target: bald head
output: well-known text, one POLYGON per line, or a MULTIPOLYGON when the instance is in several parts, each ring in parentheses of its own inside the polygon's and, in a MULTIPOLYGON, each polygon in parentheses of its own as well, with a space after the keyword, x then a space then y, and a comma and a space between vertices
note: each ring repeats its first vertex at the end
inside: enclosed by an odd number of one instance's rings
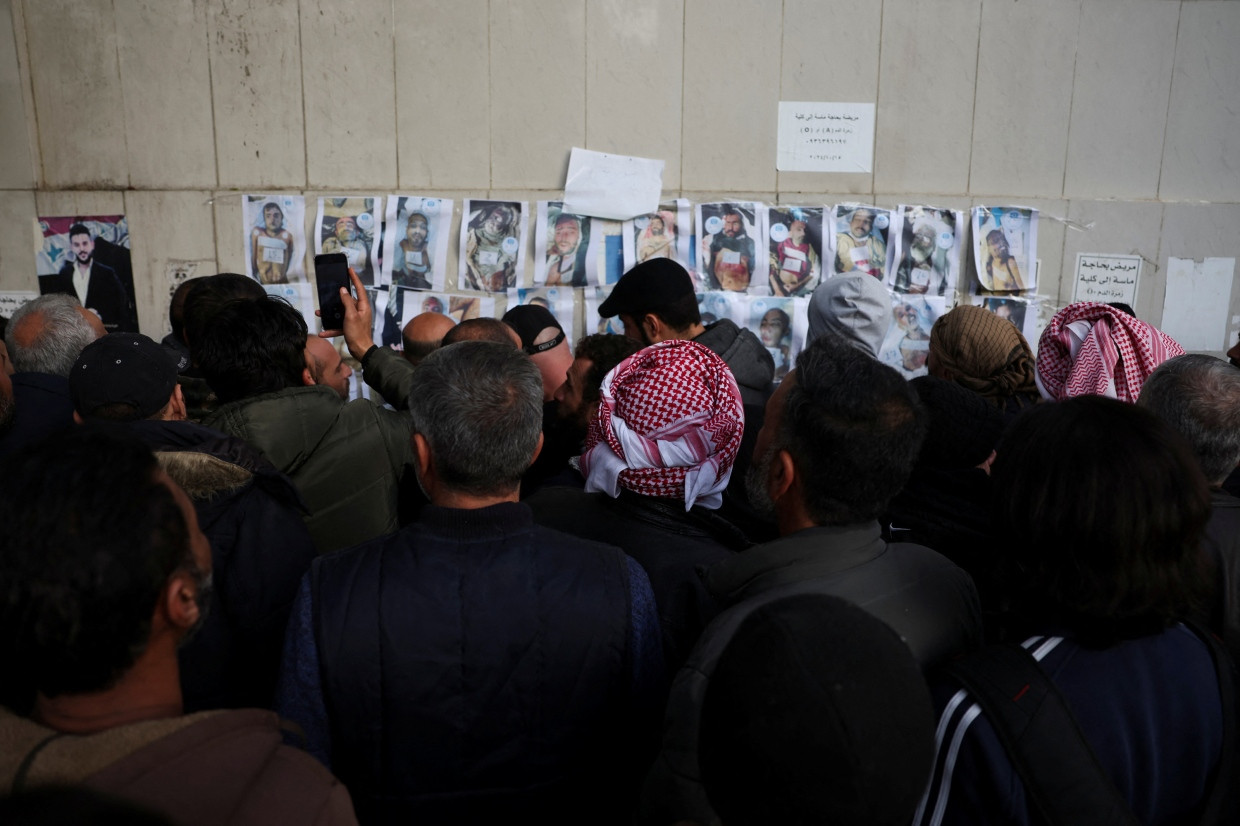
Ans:
POLYGON ((485 317, 463 320, 445 336, 443 342, 444 346, 462 341, 488 341, 504 344, 511 344, 518 349, 522 349, 519 335, 508 325, 498 319, 485 317))
POLYGON ((410 363, 417 365, 427 356, 441 345, 443 338, 456 325, 450 317, 438 312, 424 312, 414 317, 403 329, 404 356, 410 363))
POLYGON ((306 347, 306 363, 309 374, 308 380, 303 376, 304 383, 331 387, 343 401, 349 398, 349 380, 352 375, 352 369, 344 363, 339 351, 327 340, 316 335, 308 335, 306 347))

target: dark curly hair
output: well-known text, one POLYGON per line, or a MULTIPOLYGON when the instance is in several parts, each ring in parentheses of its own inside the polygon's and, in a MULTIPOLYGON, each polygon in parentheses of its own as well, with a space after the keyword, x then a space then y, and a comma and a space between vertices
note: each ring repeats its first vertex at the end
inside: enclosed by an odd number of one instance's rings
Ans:
POLYGON ((0 466, 0 603, 0 658, 5 664, 2 682, 6 701, 39 692, 48 697, 105 690, 132 666, 148 642, 151 618, 160 593, 173 571, 193 565, 186 521, 170 489, 159 480, 156 458, 142 443, 111 426, 89 424, 40 445, 28 446, 0 466))
POLYGON ((307 326, 300 313, 281 298, 266 296, 258 300, 240 300, 231 302, 218 309, 193 346, 196 359, 203 375, 222 403, 302 385, 302 373, 306 366, 305 355, 307 326))

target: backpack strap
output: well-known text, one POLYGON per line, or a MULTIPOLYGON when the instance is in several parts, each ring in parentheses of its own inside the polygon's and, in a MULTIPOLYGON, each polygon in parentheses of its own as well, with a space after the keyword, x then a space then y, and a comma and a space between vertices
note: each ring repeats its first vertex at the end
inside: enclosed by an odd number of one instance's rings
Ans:
POLYGON ((1017 645, 989 646, 943 666, 946 673, 965 688, 986 715, 1023 783, 1034 820, 1052 826, 1088 823, 1097 826, 1137 826, 1138 820, 1101 766, 1062 697, 1029 652, 1017 645))

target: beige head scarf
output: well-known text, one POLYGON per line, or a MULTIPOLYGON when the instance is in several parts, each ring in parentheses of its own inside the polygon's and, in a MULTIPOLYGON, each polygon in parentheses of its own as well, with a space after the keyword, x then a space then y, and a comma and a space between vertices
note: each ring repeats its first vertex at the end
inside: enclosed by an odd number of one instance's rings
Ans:
POLYGON ((1009 397, 1025 394, 1037 396, 1035 380, 1035 362, 1028 343, 1014 324, 981 307, 962 305, 937 319, 931 331, 930 351, 938 369, 950 371, 955 382, 997 403, 1009 397))

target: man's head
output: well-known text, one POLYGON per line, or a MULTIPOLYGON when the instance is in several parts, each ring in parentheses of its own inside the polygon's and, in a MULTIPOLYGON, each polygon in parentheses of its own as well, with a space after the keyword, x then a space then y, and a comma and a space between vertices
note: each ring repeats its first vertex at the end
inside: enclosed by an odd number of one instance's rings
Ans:
POLYGON ((82 265, 89 264, 93 258, 94 242, 89 230, 85 225, 79 223, 71 226, 69 232, 70 248, 77 263, 82 265))
POLYGON ((65 694, 95 693, 108 689, 130 669, 159 634, 182 639, 203 619, 211 572, 211 552, 186 495, 161 471, 152 452, 138 441, 87 425, 37 448, 28 447, 12 457, 0 481, 0 567, 0 652, 8 674, 19 675, 29 689, 50 698, 65 694))
POLYGON ((1190 354, 1171 359, 1160 365, 1143 384, 1137 405, 1150 410, 1169 424, 1190 442, 1208 482, 1217 488, 1240 463, 1240 371, 1219 359, 1207 355, 1190 354))
POLYGON ((425 247, 429 232, 429 224, 426 216, 421 213, 415 212, 410 214, 407 221, 406 230, 407 239, 415 250, 419 250, 425 247))
POLYGON ((723 215, 723 234, 730 238, 739 238, 745 235, 744 219, 739 210, 734 205, 729 205, 724 208, 723 215))
POLYGON ((789 232, 791 240, 794 245, 800 245, 804 242, 806 231, 806 222, 802 220, 795 220, 791 222, 789 232))
POLYGON ((1008 240, 1001 229, 995 229, 988 233, 986 240, 990 257, 1002 262, 1006 261, 1010 257, 1008 240))
POLYGON ((554 238, 555 252, 562 256, 568 256, 574 254, 581 238, 581 226, 580 221, 575 215, 561 214, 555 223, 554 232, 554 238))
POLYGON ((1032 407, 1014 420, 999 445, 992 469, 994 521, 1005 538, 1004 551, 1020 576, 1015 581, 1025 614, 1067 626, 1092 645, 1110 645, 1117 639, 1153 633, 1189 615, 1200 595, 1202 564, 1200 541, 1211 508, 1207 482, 1189 445, 1168 423, 1137 405, 1097 396, 1082 396, 1032 407))
POLYGON ((456 326, 451 318, 441 313, 428 312, 418 314, 402 329, 403 351, 404 358, 416 366, 428 355, 440 346, 445 335, 456 326))
POLYGON ((521 477, 535 457, 542 440, 542 392, 540 375, 528 357, 510 346, 489 342, 463 342, 443 347, 429 355, 415 371, 409 399, 415 454, 420 478, 432 502, 441 501, 444 492, 480 497, 500 497, 516 494, 521 477))
POLYGON ((854 210, 849 221, 849 230, 852 237, 856 240, 864 240, 871 234, 875 215, 874 211, 868 208, 861 207, 854 210))
POLYGON ((76 297, 62 294, 39 296, 16 310, 6 329, 6 348, 17 372, 40 373, 68 377, 78 356, 87 345, 105 333, 99 318, 81 306, 76 297))
POLYGON ((786 312, 778 308, 769 309, 762 317, 759 326, 760 339, 765 347, 772 348, 779 347, 782 339, 791 332, 791 322, 786 312))
POLYGON ((483 227, 490 235, 497 235, 507 232, 515 220, 515 212, 505 204, 497 204, 490 207, 483 221, 483 227))
POLYGON ((234 273, 221 273, 194 279, 186 283, 191 284, 185 297, 183 315, 183 339, 194 353, 194 339, 200 337, 215 313, 224 305, 235 300, 257 300, 265 298, 266 293, 258 282, 246 276, 234 273))
POLYGON ((192 346, 198 364, 206 380, 223 403, 305 384, 307 327, 303 318, 291 305, 279 298, 265 296, 261 299, 233 301, 220 307, 192 346))
POLYGON ((573 358, 569 348, 566 335, 555 316, 544 307, 527 304, 511 308, 503 317, 503 322, 515 330, 520 338, 522 348, 531 358, 543 377, 544 401, 550 401, 563 381, 566 372, 572 363, 573 358))
POLYGON ((760 509, 776 514, 782 534, 813 525, 845 526, 875 519, 888 502, 904 486, 916 460, 926 429, 925 414, 907 382, 895 371, 835 336, 822 336, 799 354, 796 369, 787 376, 767 403, 765 419, 755 443, 753 460, 746 482, 751 501, 760 509))
POLYGON ((79 422, 92 419, 116 421, 136 421, 144 419, 184 420, 185 406, 177 380, 177 365, 162 346, 146 336, 135 333, 119 332, 106 335, 84 348, 69 377, 70 393, 75 409, 75 417, 79 422))
POLYGON ((913 260, 919 264, 929 260, 936 246, 936 233, 935 228, 930 222, 922 222, 915 226, 910 247, 910 253, 913 260))
POLYGON ((191 289, 195 286, 198 279, 191 278, 181 282, 177 287, 171 298, 169 308, 169 322, 173 336, 183 344, 185 340, 184 331, 185 304, 191 289))
POLYGON ((305 356, 307 373, 303 376, 303 382, 307 385, 318 385, 330 387, 343 400, 349 400, 349 380, 353 373, 352 369, 346 365, 337 349, 327 340, 311 333, 306 339, 305 356))
POLYGON ((638 343, 624 336, 605 334, 598 334, 584 337, 578 341, 573 362, 567 371, 564 381, 554 394, 559 418, 570 425, 575 432, 575 441, 583 441, 598 404, 601 384, 604 377, 622 361, 641 349, 638 343))
POLYGON ((695 505, 718 509, 739 449, 744 427, 743 406, 737 384, 725 362, 706 347, 690 341, 669 340, 647 347, 619 364, 602 382, 597 412, 590 422, 581 468, 588 492, 601 491, 617 497, 621 488, 646 496, 673 500, 688 510, 695 505))
POLYGON ((513 328, 501 320, 489 317, 480 317, 463 320, 443 335, 442 346, 467 341, 486 341, 511 346, 517 349, 522 349, 522 339, 513 328))
POLYGON ((276 203, 268 203, 263 208, 263 212, 264 224, 267 231, 272 233, 282 230, 284 217, 281 209, 276 203))
POLYGON ((868 275, 844 274, 824 281, 812 294, 808 313, 809 329, 807 344, 824 335, 840 336, 877 358, 891 321, 891 296, 879 280, 868 275))
POLYGON ((337 220, 334 229, 335 237, 343 244, 348 244, 353 242, 357 237, 357 227, 355 219, 349 216, 345 216, 337 220))
POLYGON ((434 296, 428 296, 423 300, 422 307, 422 312, 444 314, 444 308, 442 300, 434 296))
POLYGON ((599 307, 599 315, 604 318, 620 315, 627 336, 647 346, 672 337, 691 339, 701 332, 701 316, 691 278, 686 270, 679 264, 667 258, 655 258, 637 265, 622 276, 608 297, 599 307))

